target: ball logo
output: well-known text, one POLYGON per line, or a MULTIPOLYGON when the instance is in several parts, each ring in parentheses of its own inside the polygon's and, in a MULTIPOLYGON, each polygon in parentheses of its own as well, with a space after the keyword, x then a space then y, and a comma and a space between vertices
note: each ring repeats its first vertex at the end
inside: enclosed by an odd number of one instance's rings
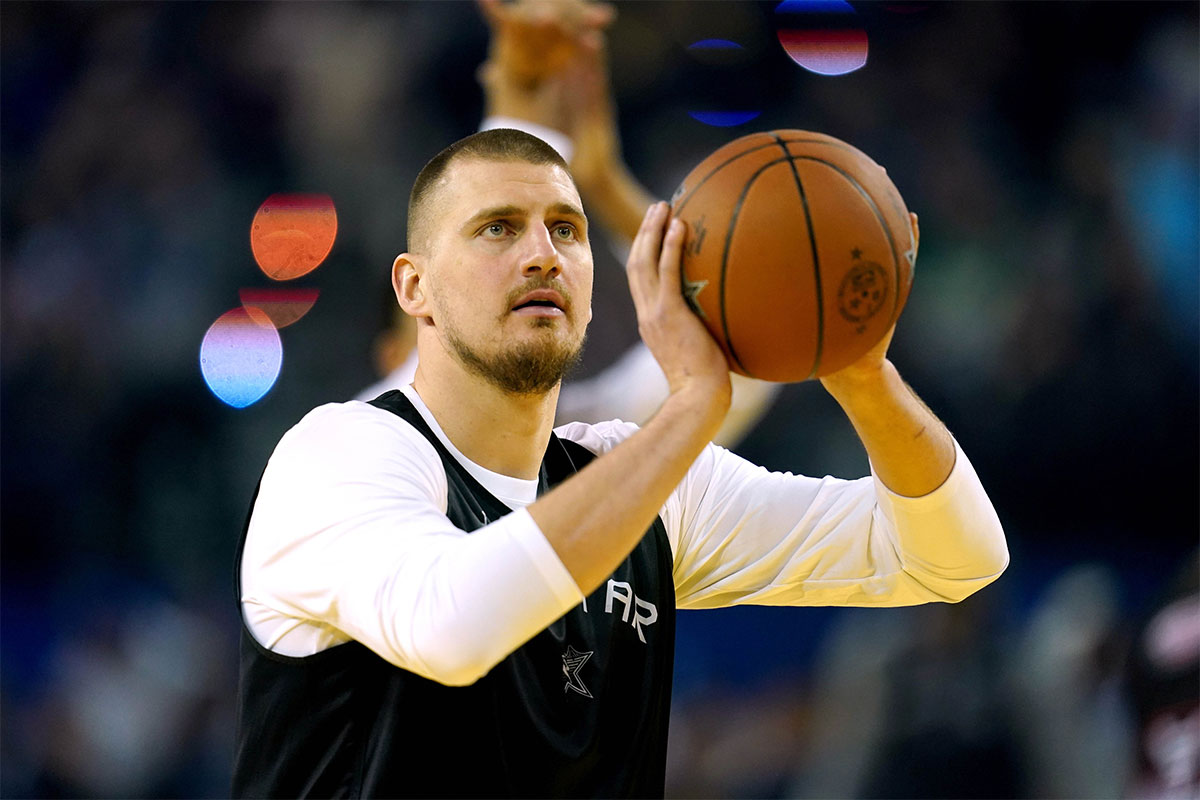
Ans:
POLYGON ((689 223, 692 234, 685 247, 685 253, 692 256, 697 256, 701 254, 707 231, 705 223, 706 216, 702 214, 699 219, 689 223))
POLYGON ((682 282, 683 294, 685 301, 692 310, 695 313, 703 319, 707 319, 707 315, 699 304, 698 295, 708 284, 708 280, 690 281, 684 276, 682 282))
MULTIPOLYGON (((853 323, 860 323, 857 330, 860 334, 865 329, 865 322, 875 315, 883 306, 888 294, 888 279, 885 270, 878 264, 868 261, 858 261, 845 276, 838 291, 838 305, 841 316, 853 323)), ((857 260, 859 251, 855 251, 857 260)))

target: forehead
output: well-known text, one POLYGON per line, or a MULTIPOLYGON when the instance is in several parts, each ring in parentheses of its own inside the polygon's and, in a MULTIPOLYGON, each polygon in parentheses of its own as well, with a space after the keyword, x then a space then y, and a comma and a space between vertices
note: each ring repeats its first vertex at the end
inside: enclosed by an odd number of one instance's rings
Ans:
POLYGON ((572 179, 564 169, 554 164, 533 164, 521 161, 491 161, 476 159, 463 159, 450 164, 439 187, 442 211, 454 217, 472 214, 480 208, 503 205, 514 205, 534 211, 541 207, 565 202, 575 206, 580 206, 580 197, 572 179))

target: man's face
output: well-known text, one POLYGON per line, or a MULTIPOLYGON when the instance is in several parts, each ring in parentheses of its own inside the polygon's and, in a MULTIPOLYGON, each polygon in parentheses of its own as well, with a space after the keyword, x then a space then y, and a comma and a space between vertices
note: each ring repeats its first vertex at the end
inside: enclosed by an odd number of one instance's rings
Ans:
POLYGON ((431 319, 444 344, 467 368, 508 391, 525 394, 542 393, 555 386, 578 356, 591 315, 592 261, 587 225, 578 193, 567 172, 554 165, 464 159, 451 165, 437 188, 431 207, 429 262, 423 282, 434 307, 431 319))

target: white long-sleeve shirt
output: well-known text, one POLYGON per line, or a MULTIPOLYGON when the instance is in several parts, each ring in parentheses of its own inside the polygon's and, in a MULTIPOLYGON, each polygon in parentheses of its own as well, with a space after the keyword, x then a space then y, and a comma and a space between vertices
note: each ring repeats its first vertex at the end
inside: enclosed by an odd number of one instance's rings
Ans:
MULTIPOLYGON (((447 449, 485 488, 515 511, 467 535, 447 519, 447 479, 439 456, 424 436, 397 415, 361 402, 324 405, 309 413, 282 438, 266 468, 248 530, 241 565, 241 597, 247 626, 260 643, 283 655, 304 656, 354 638, 393 664, 443 683, 470 683, 583 599, 582 594, 525 507, 536 499, 537 483, 493 473, 467 460, 449 441, 413 388, 402 389, 447 449)), ((703 451, 660 511, 673 552, 678 608, 711 608, 741 604, 899 606, 934 601, 958 601, 997 578, 1009 561, 1000 522, 969 461, 957 445, 956 465, 946 483, 928 495, 912 499, 893 494, 874 476, 849 481, 770 472, 712 444, 703 451)), ((634 433, 635 425, 616 421, 598 424, 570 423, 555 432, 602 456, 634 433)))

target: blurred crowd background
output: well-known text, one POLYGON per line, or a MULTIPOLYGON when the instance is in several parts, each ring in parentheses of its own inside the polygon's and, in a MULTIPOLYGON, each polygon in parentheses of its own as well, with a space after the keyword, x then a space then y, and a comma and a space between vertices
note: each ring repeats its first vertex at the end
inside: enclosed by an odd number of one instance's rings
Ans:
MULTIPOLYGON (((885 166, 922 224, 914 291, 892 347, 893 360, 968 451, 1005 524, 1013 560, 1002 580, 961 604, 892 610, 747 608, 681 614, 667 794, 678 797, 1196 797, 1200 766, 1198 545, 1200 289, 1200 73, 1196 2, 853 3, 870 48, 864 68, 826 77, 801 69, 779 45, 777 3, 620 2, 609 45, 625 157, 637 177, 662 198, 710 151, 741 134, 784 127, 823 131, 853 143, 885 166), (688 45, 712 37, 741 43, 744 57, 703 63, 688 45), (700 109, 762 112, 740 127, 709 127, 687 113, 700 109)), ((444 145, 477 129, 483 108, 475 72, 487 53, 487 29, 472 2, 157 3, 7 2, 0 5, 0 323, 0 525, 0 792, 3 796, 218 797, 228 794, 238 642, 233 550, 257 477, 279 436, 314 405, 347 399, 376 379, 370 355, 392 258, 403 249, 407 193, 420 166, 444 145), (326 263, 296 283, 321 290, 313 310, 282 333, 283 369, 271 393, 243 410, 223 405, 202 381, 197 354, 206 329, 246 288, 269 286, 249 252, 249 222, 264 198, 278 192, 325 192, 337 205, 339 236, 326 263)), ((857 478, 868 466, 851 428, 817 383, 789 385, 738 451, 769 468, 857 478)), ((596 314, 580 375, 612 362, 638 335, 619 261, 596 245, 596 314)))

